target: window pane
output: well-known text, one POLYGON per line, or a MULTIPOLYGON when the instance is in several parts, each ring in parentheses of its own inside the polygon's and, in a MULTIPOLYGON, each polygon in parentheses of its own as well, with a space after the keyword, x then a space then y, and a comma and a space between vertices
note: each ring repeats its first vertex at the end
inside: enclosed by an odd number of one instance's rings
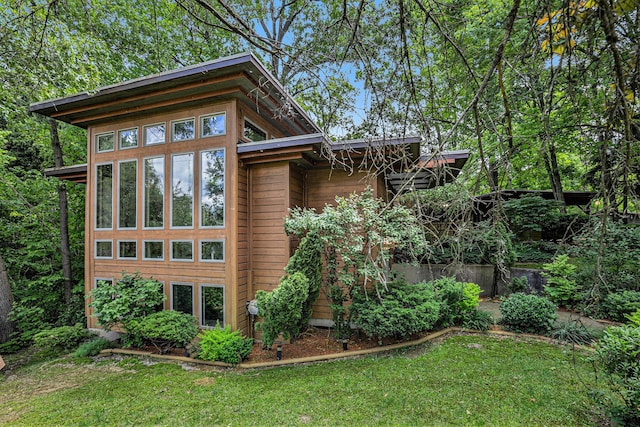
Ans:
POLYGON ((164 224, 164 157, 145 159, 144 164, 145 197, 144 218, 144 227, 151 228, 162 228, 164 224))
POLYGON ((118 228, 136 228, 137 182, 137 161, 119 162, 119 217, 118 228))
POLYGON ((200 259, 203 261, 224 261, 224 245, 223 241, 201 241, 200 252, 200 259))
POLYGON ((246 120, 244 122, 244 136, 251 141, 261 141, 266 140, 266 132, 263 131, 256 126, 246 120))
POLYGON ((112 151, 114 148, 114 135, 112 131, 110 133, 98 135, 96 137, 96 152, 112 151))
POLYGON ((171 225, 174 227, 186 227, 193 226, 193 184, 194 180, 193 169, 193 153, 178 155, 172 157, 172 220, 171 225))
POLYGON ((163 144, 165 141, 165 124, 152 125, 144 127, 144 144, 146 145, 163 144))
POLYGON ((188 119, 186 120, 172 122, 172 141, 174 142, 193 139, 195 138, 195 119, 188 119))
POLYGON ((172 310, 182 312, 188 314, 193 315, 193 286, 184 284, 172 284, 172 310))
POLYGON ((137 258, 137 241, 122 241, 118 242, 119 248, 118 257, 121 258, 133 258, 133 259, 137 258))
POLYGON ((206 137, 225 134, 225 120, 226 114, 216 114, 218 115, 207 116, 201 117, 201 136, 206 137))
POLYGON ((144 259, 158 260, 162 260, 164 258, 163 251, 163 241, 146 241, 142 244, 144 244, 144 259))
POLYGON ((177 260, 193 260, 193 242, 189 241, 171 241, 172 247, 172 259, 177 260))
POLYGON ((204 326, 215 326, 217 321, 222 328, 224 325, 224 288, 220 287, 206 286, 201 286, 201 324, 204 326))
POLYGON ((201 153, 201 177, 200 202, 201 206, 200 219, 200 223, 202 227, 224 226, 224 192, 225 176, 224 150, 217 150, 215 151, 206 151, 201 153))
POLYGON ((111 164, 97 165, 96 182, 96 228, 101 229, 112 228, 113 204, 113 165, 111 164))
POLYGON ((112 246, 112 241, 96 241, 95 246, 95 257, 102 258, 111 258, 113 257, 112 246))
POLYGON ((122 130, 118 131, 119 144, 119 148, 123 149, 137 147, 138 145, 138 131, 137 127, 132 129, 122 130))

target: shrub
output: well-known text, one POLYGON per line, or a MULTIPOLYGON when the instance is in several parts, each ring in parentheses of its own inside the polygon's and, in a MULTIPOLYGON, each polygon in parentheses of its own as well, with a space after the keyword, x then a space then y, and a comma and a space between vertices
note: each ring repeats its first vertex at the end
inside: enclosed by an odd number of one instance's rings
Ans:
POLYGON ((97 355, 100 351, 104 349, 113 347, 114 343, 110 341, 105 338, 96 338, 80 345, 72 355, 74 357, 86 357, 93 356, 97 355))
POLYGON ((552 263, 543 264, 544 271, 540 274, 547 279, 547 283, 544 288, 550 300, 555 303, 565 307, 573 307, 580 299, 578 292, 578 287, 575 280, 575 274, 577 267, 569 262, 568 255, 563 254, 556 257, 552 263))
POLYGON ((626 317, 628 321, 629 324, 636 327, 640 327, 640 309, 636 311, 631 315, 627 315, 626 317))
POLYGON ((528 279, 525 275, 521 277, 513 277, 511 281, 507 286, 507 287, 511 293, 525 293, 528 289, 528 279))
POLYGON ((494 324, 494 320, 490 312, 476 309, 466 313, 462 322, 462 326, 463 328, 481 331, 486 331, 494 324))
POLYGON ((93 334, 87 330, 81 324, 77 324, 74 326, 63 326, 41 331, 34 335, 34 344, 37 348, 44 349, 48 351, 68 351, 77 347, 80 343, 88 338, 93 336, 93 334))
POLYGON ((15 303, 14 304, 9 314, 9 320, 13 322, 15 326, 15 331, 11 336, 11 341, 18 348, 31 344, 35 335, 39 332, 48 329, 54 326, 49 323, 45 322, 45 316, 43 308, 36 306, 27 306, 23 304, 15 303))
POLYGON ((603 372, 613 396, 607 401, 603 402, 608 408, 617 424, 624 425, 640 425, 640 328, 630 326, 608 327, 601 339, 596 343, 594 360, 598 369, 603 372))
POLYGON ((162 355, 175 347, 186 347, 197 334, 198 330, 195 319, 193 316, 175 311, 161 311, 141 318, 131 320, 125 324, 125 328, 127 335, 126 340, 133 345, 153 345, 162 355))
POLYGON ((600 309, 603 316, 614 321, 623 322, 626 320, 626 316, 631 314, 640 309, 640 292, 628 290, 625 290, 620 292, 609 293, 601 303, 600 309))
POLYGON ((550 336, 559 341, 564 343, 582 345, 589 345, 596 341, 600 334, 592 329, 586 327, 580 323, 573 321, 568 322, 563 322, 558 325, 551 331, 550 336))
POLYGON ((479 295, 481 291, 480 287, 474 283, 465 283, 456 281, 454 277, 448 277, 435 280, 431 282, 435 290, 437 299, 441 302, 440 313, 438 321, 439 325, 445 327, 461 324, 466 315, 476 310, 479 303, 479 295))
POLYGON ((252 339, 243 337, 238 331, 231 331, 229 325, 222 329, 217 325, 216 329, 207 330, 199 335, 200 341, 199 345, 200 347, 198 358, 205 360, 214 361, 219 361, 232 364, 236 364, 242 361, 251 353, 253 341, 252 339))
POLYGON ((353 297, 351 308, 351 321, 367 335, 381 340, 388 337, 405 338, 417 333, 433 328, 438 318, 440 304, 435 298, 435 293, 431 284, 425 283, 411 285, 399 280, 388 284, 386 290, 381 290, 379 297, 377 292, 371 292, 367 294, 360 292, 353 297))
POLYGON ((256 324, 257 329, 262 330, 263 334, 262 340, 264 348, 270 348, 280 333, 285 340, 296 337, 300 331, 299 327, 302 316, 303 306, 308 297, 309 288, 306 276, 299 272, 290 275, 283 277, 278 287, 270 292, 258 290, 256 294, 259 315, 263 321, 256 324))
POLYGON ((557 307, 550 301, 543 297, 531 294, 514 293, 500 304, 500 310, 502 317, 501 323, 508 329, 518 332, 532 333, 537 334, 547 334, 552 328, 554 323, 557 318, 557 307))
POLYGON ((162 283, 152 279, 144 279, 137 273, 130 275, 123 273, 122 279, 116 281, 112 286, 101 284, 89 294, 94 301, 88 305, 94 309, 94 316, 96 316, 101 326, 110 330, 116 323, 125 323, 130 320, 140 318, 157 311, 166 297, 163 292, 162 283))

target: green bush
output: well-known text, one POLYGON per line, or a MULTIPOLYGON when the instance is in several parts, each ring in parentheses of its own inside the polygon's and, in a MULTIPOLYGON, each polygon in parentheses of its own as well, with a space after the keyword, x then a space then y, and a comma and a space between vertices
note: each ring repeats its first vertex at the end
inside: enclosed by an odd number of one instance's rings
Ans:
POLYGON ((537 295, 529 294, 516 293, 511 295, 500 304, 500 310, 502 317, 501 323, 508 329, 518 332, 532 333, 545 335, 550 332, 557 317, 557 308, 552 302, 545 298, 537 295))
POLYGON ((27 306, 15 302, 9 314, 9 320, 13 322, 15 326, 15 331, 11 336, 11 340, 17 348, 23 347, 29 345, 33 342, 34 335, 41 331, 49 329, 54 325, 45 322, 45 314, 43 308, 36 306, 27 306))
POLYGON ((354 295, 350 309, 351 315, 351 321, 367 335, 381 340, 389 337, 406 338, 416 333, 428 330, 433 328, 438 318, 440 304, 435 298, 435 293, 431 284, 425 283, 411 285, 399 280, 388 284, 386 290, 381 290, 379 295, 374 291, 368 293, 360 292, 354 295))
POLYGON ((63 326, 38 332, 33 338, 35 347, 49 351, 68 351, 75 348, 83 341, 94 335, 82 326, 82 324, 77 324, 74 326, 63 326))
POLYGON ((563 322, 553 328, 550 334, 551 337, 563 343, 582 345, 590 345, 597 340, 600 334, 596 331, 581 324, 575 321, 571 321, 569 322, 563 322))
POLYGON ((580 299, 579 290, 575 278, 575 274, 577 266, 570 263, 568 255, 564 254, 557 256, 552 262, 543 265, 544 271, 540 274, 548 280, 544 288, 550 300, 559 305, 565 307, 573 307, 580 299))
POLYGON ((525 275, 521 277, 513 277, 507 287, 511 293, 525 293, 528 289, 528 279, 525 275))
POLYGON ((233 364, 239 363, 247 357, 251 353, 252 349, 253 340, 242 336, 239 331, 231 331, 229 325, 222 329, 217 324, 215 329, 207 330, 199 335, 200 340, 199 345, 200 349, 198 357, 203 360, 218 361, 233 364))
POLYGON ((613 393, 604 403, 611 414, 616 425, 640 425, 640 328, 625 325, 617 327, 608 328, 601 339, 596 343, 594 359, 597 369, 603 373, 609 388, 613 393))
POLYGON ((490 312, 476 309, 466 313, 462 322, 462 328, 480 331, 486 331, 494 324, 494 320, 490 312))
POLYGON ((270 348, 280 333, 284 339, 296 338, 300 331, 300 322, 302 318, 304 305, 307 300, 309 289, 307 277, 299 271, 288 276, 283 277, 278 287, 270 292, 258 290, 256 294, 259 315, 262 320, 256 324, 256 328, 263 331, 262 343, 264 348, 270 348))
POLYGON ((159 310, 166 297, 163 292, 163 284, 153 279, 143 279, 139 273, 131 275, 123 273, 122 278, 110 286, 101 284, 91 291, 90 296, 94 301, 88 305, 94 309, 94 314, 101 326, 108 329, 119 323, 125 323, 131 320, 143 317, 159 310))
POLYGON ((627 319, 629 324, 636 327, 640 327, 640 309, 631 314, 626 316, 627 319))
POLYGON ((193 316, 175 311, 161 311, 141 318, 128 321, 125 325, 125 330, 127 335, 126 340, 133 345, 137 346, 144 345, 153 345, 162 355, 175 347, 185 347, 194 339, 198 332, 195 319, 193 316))
POLYGON ((434 288, 437 298, 441 303, 438 322, 439 326, 445 327, 462 324, 466 315, 476 310, 479 303, 479 295, 481 291, 480 287, 474 283, 467 283, 459 282, 453 277, 446 277, 435 280, 431 282, 434 288))
POLYGON ((98 355, 100 351, 104 349, 113 347, 114 343, 110 341, 105 338, 96 338, 80 345, 72 355, 74 357, 86 357, 98 355))
POLYGON ((628 290, 624 290, 624 291, 609 293, 601 303, 600 308, 601 314, 608 319, 620 322, 624 322, 626 320, 626 316, 630 315, 640 309, 640 292, 628 290))

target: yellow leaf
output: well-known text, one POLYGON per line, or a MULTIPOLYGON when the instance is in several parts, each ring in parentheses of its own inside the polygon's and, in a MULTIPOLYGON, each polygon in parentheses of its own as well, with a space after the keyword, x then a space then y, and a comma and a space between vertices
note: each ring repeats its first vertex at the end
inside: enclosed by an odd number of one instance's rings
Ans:
POLYGON ((635 100, 635 95, 633 91, 627 89, 625 92, 625 97, 627 101, 632 102, 635 100))
POLYGON ((560 55, 562 55, 564 51, 564 46, 565 45, 561 44, 553 47, 553 53, 560 55))

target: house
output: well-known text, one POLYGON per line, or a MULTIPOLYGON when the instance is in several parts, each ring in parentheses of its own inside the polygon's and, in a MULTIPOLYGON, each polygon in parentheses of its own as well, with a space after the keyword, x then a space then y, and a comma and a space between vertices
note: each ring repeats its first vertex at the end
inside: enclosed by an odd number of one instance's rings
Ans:
MULTIPOLYGON (((368 141, 330 142, 314 122, 252 54, 241 54, 97 89, 93 92, 32 104, 31 111, 87 129, 88 140, 87 163, 50 171, 49 175, 86 183, 85 285, 87 294, 100 282, 117 280, 123 272, 137 272, 162 282, 167 299, 164 308, 194 314, 202 327, 214 326, 216 322, 246 331, 249 326, 246 305, 258 289, 273 290, 277 285, 295 245, 284 232, 283 221, 290 208, 301 206, 320 210, 337 196, 360 192, 370 185, 375 196, 387 198, 390 190, 401 191, 408 168, 420 156, 418 137, 368 141), (370 165, 375 153, 391 160, 394 182, 358 169, 358 165, 370 165)), ((313 318, 331 319, 326 303, 318 302, 313 318)), ((88 305, 86 309, 88 326, 97 327, 88 305)))

